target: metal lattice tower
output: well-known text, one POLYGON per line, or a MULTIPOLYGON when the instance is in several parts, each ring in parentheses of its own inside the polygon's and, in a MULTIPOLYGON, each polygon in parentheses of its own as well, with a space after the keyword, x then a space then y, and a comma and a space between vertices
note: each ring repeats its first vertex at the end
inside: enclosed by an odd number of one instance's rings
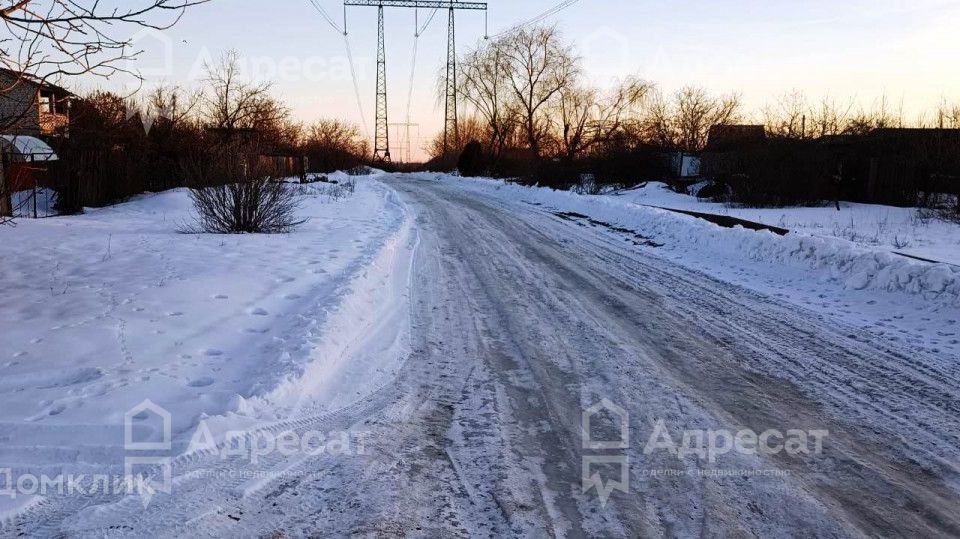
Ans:
POLYGON ((457 106, 455 24, 455 11, 459 9, 487 11, 487 2, 468 2, 449 0, 344 0, 344 12, 348 6, 378 7, 377 97, 377 109, 374 158, 390 162, 388 110, 387 99, 386 66, 383 7, 396 7, 420 9, 449 9, 448 42, 445 93, 444 154, 459 141, 457 106))
POLYGON ((445 96, 445 119, 443 153, 444 157, 448 155, 450 148, 457 148, 459 143, 456 70, 457 66, 455 35, 455 11, 452 6, 449 11, 447 58, 445 96))
POLYGON ((384 12, 382 4, 378 8, 378 37, 377 70, 376 113, 375 147, 374 152, 374 160, 391 161, 389 138, 388 111, 385 44, 384 33, 384 12))

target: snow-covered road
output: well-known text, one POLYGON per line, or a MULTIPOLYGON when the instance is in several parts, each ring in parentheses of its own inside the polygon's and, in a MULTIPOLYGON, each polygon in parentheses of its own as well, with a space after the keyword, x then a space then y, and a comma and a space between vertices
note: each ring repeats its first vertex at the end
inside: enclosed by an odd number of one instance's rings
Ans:
MULTIPOLYGON (((621 230, 590 226, 539 207, 421 176, 384 177, 415 218, 416 254, 413 258, 409 357, 386 385, 338 410, 298 413, 266 430, 293 433, 344 431, 363 434, 363 449, 310 455, 273 452, 254 460, 213 450, 194 453, 175 460, 172 494, 156 496, 145 510, 137 497, 56 499, 31 510, 4 532, 101 536, 284 536, 357 534, 383 536, 620 536, 787 535, 803 530, 812 535, 957 536, 960 527, 960 364, 884 340, 866 331, 685 268, 658 256, 656 248, 621 230), (695 451, 717 432, 824 433, 822 451, 764 454, 739 447, 708 459, 695 451), (598 450, 584 443, 583 413, 603 401, 625 412, 630 437, 622 446, 598 450), (613 457, 597 470, 605 481, 616 480, 622 463, 628 470, 627 492, 613 491, 607 503, 582 485, 584 457, 613 457), (650 446, 664 440, 659 424, 685 453, 650 446)), ((615 429, 602 429, 593 440, 615 438, 615 429)))

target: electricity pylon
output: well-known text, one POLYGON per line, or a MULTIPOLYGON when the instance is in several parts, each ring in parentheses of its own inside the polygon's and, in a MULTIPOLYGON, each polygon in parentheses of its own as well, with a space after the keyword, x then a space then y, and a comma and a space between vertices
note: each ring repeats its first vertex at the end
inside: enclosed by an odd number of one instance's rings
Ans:
POLYGON ((374 154, 374 159, 390 162, 391 158, 389 140, 388 111, 385 48, 384 29, 384 15, 383 6, 380 5, 378 11, 378 36, 377 69, 376 110, 376 120, 374 154))
POLYGON ((418 128, 419 132, 419 123, 414 123, 406 122, 404 123, 389 123, 388 126, 397 128, 397 135, 400 140, 406 144, 400 144, 400 157, 407 163, 412 163, 412 147, 411 128, 418 128), (400 135, 400 128, 405 128, 405 137, 400 135))
POLYGON ((447 60, 445 88, 445 118, 443 156, 447 158, 451 146, 458 147, 459 138, 458 125, 457 100, 456 65, 455 28, 455 9, 449 8, 447 60))
POLYGON ((447 0, 344 0, 344 12, 347 6, 378 7, 377 97, 374 159, 390 161, 388 112, 387 101, 386 65, 383 11, 384 7, 396 7, 420 9, 449 9, 447 60, 445 92, 445 108, 444 153, 459 140, 457 111, 456 62, 455 29, 455 10, 478 10, 487 11, 487 2, 470 2, 447 0))

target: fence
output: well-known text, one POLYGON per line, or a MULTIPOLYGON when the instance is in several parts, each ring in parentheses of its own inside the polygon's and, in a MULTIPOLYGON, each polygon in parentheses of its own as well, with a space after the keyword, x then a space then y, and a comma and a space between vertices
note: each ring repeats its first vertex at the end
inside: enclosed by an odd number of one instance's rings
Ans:
POLYGON ((9 153, 0 155, 3 168, 7 203, 4 208, 9 215, 18 218, 46 218, 72 212, 77 202, 71 197, 77 190, 66 181, 66 176, 60 172, 65 168, 63 161, 50 161, 46 155, 18 155, 15 160, 9 153))

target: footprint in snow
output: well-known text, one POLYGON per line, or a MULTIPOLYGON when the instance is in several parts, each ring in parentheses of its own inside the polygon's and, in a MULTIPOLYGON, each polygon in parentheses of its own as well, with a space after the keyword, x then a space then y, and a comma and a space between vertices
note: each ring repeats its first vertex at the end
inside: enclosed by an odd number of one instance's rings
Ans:
POLYGON ((184 313, 183 312, 175 311, 173 312, 171 312, 167 313, 167 316, 170 317, 178 317, 183 316, 184 313))
POLYGON ((284 296, 284 299, 289 300, 294 300, 299 299, 302 297, 300 295, 294 294, 289 294, 284 296))
POLYGON ((229 298, 229 296, 223 294, 220 294, 213 296, 215 298, 213 299, 224 300, 229 298))
POLYGON ((206 356, 211 357, 215 357, 222 356, 224 352, 218 349, 207 349, 202 353, 206 356))
POLYGON ((200 377, 189 382, 187 386, 197 388, 202 387, 206 387, 211 385, 215 382, 213 378, 209 377, 200 377))
POLYGON ((269 314, 265 309, 261 308, 254 308, 249 311, 249 314, 256 316, 266 316, 269 314))

